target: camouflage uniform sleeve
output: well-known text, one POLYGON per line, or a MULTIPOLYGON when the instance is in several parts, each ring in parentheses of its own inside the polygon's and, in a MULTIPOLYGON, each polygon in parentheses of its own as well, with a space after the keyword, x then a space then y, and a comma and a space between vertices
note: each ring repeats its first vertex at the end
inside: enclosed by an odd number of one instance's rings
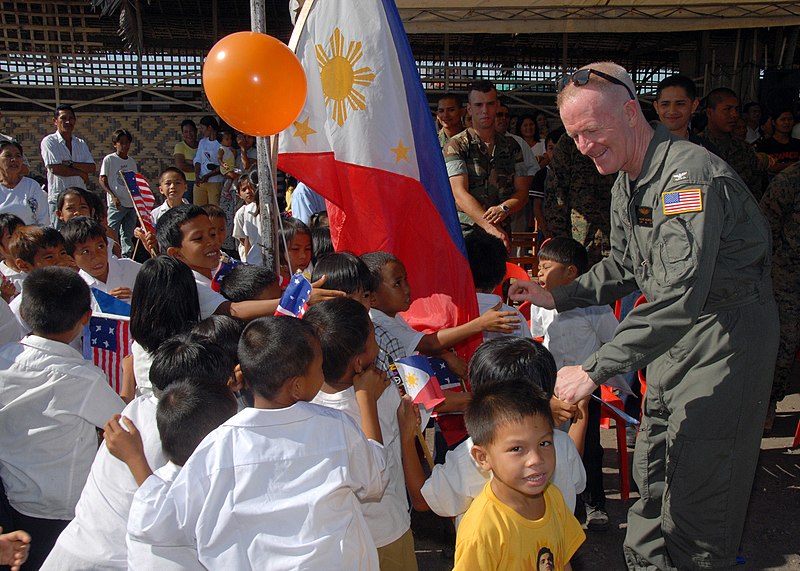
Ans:
POLYGON ((443 149, 443 153, 448 176, 449 177, 468 174, 463 150, 460 144, 460 139, 456 136, 447 141, 443 149))
POLYGON ((771 230, 773 251, 780 248, 784 226, 793 212, 793 205, 798 192, 797 185, 800 180, 800 166, 796 165, 790 169, 776 176, 770 184, 760 202, 761 209, 769 224, 771 230))
POLYGON ((550 173, 546 181, 544 207, 544 214, 551 236, 571 236, 571 208, 569 198, 569 167, 570 161, 569 146, 574 144, 565 133, 559 140, 554 151, 550 166, 550 173))

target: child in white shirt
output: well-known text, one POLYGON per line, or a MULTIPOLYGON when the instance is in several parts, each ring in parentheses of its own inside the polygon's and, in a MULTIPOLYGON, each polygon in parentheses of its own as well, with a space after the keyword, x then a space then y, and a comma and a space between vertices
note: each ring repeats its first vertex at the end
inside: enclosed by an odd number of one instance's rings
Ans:
MULTIPOLYGON (((130 302, 135 281, 141 264, 126 258, 109 257, 105 230, 100 223, 89 217, 81 216, 72 218, 63 225, 61 232, 64 237, 66 250, 73 258, 80 269, 79 274, 91 288, 95 288, 119 299, 130 302)), ((93 296, 92 301, 92 311, 100 312, 101 308, 93 296)))
POLYGON ((0 213, 0 257, 2 257, 2 261, 0 261, 0 273, 15 286, 15 295, 21 291, 21 284, 26 274, 16 266, 15 262, 11 255, 9 248, 11 237, 15 231, 25 225, 23 221, 15 215, 7 213, 0 213))
POLYGON ((156 546, 196 545, 200 563, 210 568, 225 569, 267 568, 277 570, 334 566, 343 569, 378 569, 377 552, 360 509, 360 501, 379 500, 386 485, 385 460, 376 402, 386 386, 384 379, 372 378, 358 394, 364 432, 344 413, 306 402, 318 393, 324 379, 321 350, 314 328, 303 320, 280 316, 255 320, 246 327, 239 344, 239 366, 248 387, 254 392, 255 408, 245 409, 206 437, 191 456, 170 487, 156 477, 149 477, 136 493, 136 501, 151 505, 153 509, 130 513, 127 530, 133 540, 156 546))
POLYGON ((103 372, 83 359, 83 355, 68 344, 80 335, 91 316, 89 288, 76 273, 66 268, 47 267, 31 271, 25 281, 21 311, 33 333, 18 343, 7 345, 0 350, 0 473, 12 511, 13 529, 26 529, 34 538, 28 564, 38 569, 61 531, 74 516, 76 504, 97 449, 96 431, 108 417, 121 411, 125 405, 109 385, 103 372))
POLYGON ((108 195, 108 221, 111 228, 120 238, 123 256, 132 256, 134 231, 138 223, 138 218, 135 211, 130 193, 120 172, 137 172, 138 168, 135 160, 128 155, 132 141, 132 134, 127 129, 118 129, 113 133, 112 140, 115 151, 104 158, 100 168, 99 183, 108 195))
MULTIPOLYGON (((305 313, 304 320, 314 326, 319 335, 322 349, 325 380, 319 393, 312 399, 313 403, 341 410, 358 422, 361 417, 357 394, 363 384, 371 377, 377 377, 385 382, 386 374, 375 367, 378 348, 367 310, 363 305, 353 299, 339 298, 314 305, 305 313)), ((417 567, 405 486, 400 434, 403 430, 398 421, 398 409, 402 401, 397 386, 390 382, 378 400, 378 413, 387 459, 386 471, 389 483, 380 502, 362 502, 362 511, 378 550, 381 571, 414 571, 417 567)), ((417 434, 412 425, 411 434, 417 434)))
MULTIPOLYGON (((618 322, 609 305, 578 308, 563 312, 531 306, 531 332, 536 337, 544 336, 544 344, 552 353, 559 369, 565 366, 581 364, 604 344, 614 337, 618 322)), ((555 398, 551 399, 551 407, 556 425, 565 423, 575 416, 577 420, 568 425, 569 432, 583 458, 587 474, 587 489, 585 495, 588 529, 600 531, 605 530, 609 524, 602 478, 602 448, 599 435, 599 403, 587 397, 578 403, 570 405, 555 398)), ((588 257, 584 246, 570 238, 558 237, 545 241, 539 252, 539 283, 547 291, 572 282, 588 269, 588 257)))
POLYGON ((238 193, 244 204, 235 212, 233 228, 233 237, 238 240, 238 249, 241 260, 253 265, 263 265, 261 246, 260 216, 258 196, 247 174, 243 174, 238 180, 238 193))
MULTIPOLYGON (((518 325, 511 335, 530 338, 531 334, 525 319, 518 310, 504 303, 499 295, 492 292, 503 283, 506 272, 507 251, 502 241, 486 232, 476 225, 465 235, 465 244, 478 302, 480 315, 484 314, 492 309, 512 313, 519 319, 518 325)), ((484 341, 503 335, 502 333, 488 331, 483 333, 484 341)))
MULTIPOLYGON (((75 517, 64 530, 43 566, 41 571, 75 571, 98 568, 123 570, 127 568, 127 555, 125 542, 127 519, 138 484, 124 463, 115 458, 106 444, 101 444, 76 507, 75 517)), ((137 425, 140 438, 140 450, 153 470, 163 467, 167 461, 162 449, 156 422, 157 405, 163 392, 177 384, 191 384, 205 389, 211 385, 226 386, 233 366, 233 359, 223 348, 212 342, 199 339, 192 339, 187 335, 178 335, 163 342, 155 353, 149 375, 154 391, 138 397, 126 406, 121 414, 137 425)), ((155 569, 155 567, 133 567, 133 569, 155 569)))

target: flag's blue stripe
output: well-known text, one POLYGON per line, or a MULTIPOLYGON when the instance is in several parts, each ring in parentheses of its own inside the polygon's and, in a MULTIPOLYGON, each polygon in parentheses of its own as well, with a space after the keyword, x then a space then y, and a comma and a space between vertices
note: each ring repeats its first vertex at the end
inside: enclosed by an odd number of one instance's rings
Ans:
POLYGON ((406 96, 420 176, 420 181, 440 215, 453 242, 466 259, 466 251, 451 189, 444 165, 443 157, 430 113, 430 109, 422 87, 415 61, 400 17, 393 0, 382 0, 383 5, 392 35, 404 81, 406 96))

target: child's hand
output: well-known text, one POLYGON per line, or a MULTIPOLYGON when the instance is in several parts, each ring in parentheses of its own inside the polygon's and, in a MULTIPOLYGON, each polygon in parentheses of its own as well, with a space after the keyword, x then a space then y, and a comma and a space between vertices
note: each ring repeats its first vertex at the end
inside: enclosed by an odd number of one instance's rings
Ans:
POLYGON ((452 351, 445 351, 438 356, 448 365, 448 366, 452 372, 462 379, 467 379, 468 367, 466 361, 452 351))
POLYGON ((328 277, 324 275, 318 280, 311 284, 312 290, 308 303, 310 305, 338 297, 341 297, 346 295, 344 291, 323 289, 321 287, 325 282, 328 277))
POLYGON ((411 441, 416 437, 421 421, 419 406, 413 403, 413 399, 405 395, 402 399, 397 411, 398 422, 400 431, 401 441, 411 441))
POLYGON ((550 400, 550 408, 552 417, 555 425, 559 425, 566 421, 571 419, 577 415, 580 415, 577 404, 570 404, 557 398, 554 395, 550 400))
POLYGON ((371 364, 362 371, 356 373, 353 379, 353 385, 357 398, 360 394, 368 399, 369 402, 377 402, 390 382, 387 377, 386 373, 377 368, 374 364, 371 364))
POLYGON ((459 392, 448 390, 443 391, 445 401, 436 406, 434 410, 437 412, 464 412, 471 401, 471 393, 467 392, 459 392))
POLYGON ((119 299, 130 299, 132 295, 132 290, 127 287, 117 287, 119 288, 114 288, 109 291, 108 294, 119 299))
POLYGON ((31 537, 27 532, 20 530, 3 534, 0 527, 0 565, 11 565, 11 571, 19 571, 20 567, 28 558, 31 537))
POLYGON ((4 300, 8 303, 15 297, 16 293, 16 288, 12 281, 2 275, 2 281, 0 284, 0 294, 4 300))
POLYGON ((145 458, 142 440, 138 430, 133 422, 129 418, 116 414, 104 425, 104 438, 109 452, 114 456, 127 464, 145 458), (127 431, 120 425, 120 421, 123 422, 128 429, 127 431))
POLYGON ((494 307, 476 319, 482 331, 487 331, 505 333, 513 333, 518 327, 519 319, 515 312, 509 311, 499 311, 503 304, 501 301, 494 307))

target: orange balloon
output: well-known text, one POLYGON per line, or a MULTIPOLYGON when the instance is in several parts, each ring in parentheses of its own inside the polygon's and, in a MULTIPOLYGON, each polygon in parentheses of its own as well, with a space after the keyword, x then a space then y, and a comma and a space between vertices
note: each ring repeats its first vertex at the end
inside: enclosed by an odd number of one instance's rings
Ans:
POLYGON ((213 46, 206 59, 203 70, 203 85, 209 101, 222 120, 238 131, 255 136, 269 136, 284 130, 298 117, 305 103, 307 88, 305 73, 297 57, 287 46, 275 38, 261 33, 244 31, 231 34, 221 39, 213 46))

